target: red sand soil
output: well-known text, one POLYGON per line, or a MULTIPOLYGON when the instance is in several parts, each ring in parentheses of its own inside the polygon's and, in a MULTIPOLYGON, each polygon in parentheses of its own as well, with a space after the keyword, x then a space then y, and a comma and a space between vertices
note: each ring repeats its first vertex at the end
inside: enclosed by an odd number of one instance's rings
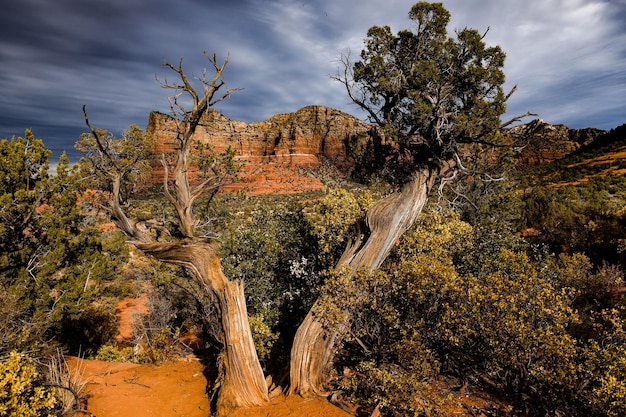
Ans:
MULTIPOLYGON (((81 396, 86 398, 86 409, 93 417, 208 417, 211 413, 209 394, 207 392, 207 381, 204 375, 204 365, 192 355, 174 362, 169 362, 157 365, 108 362, 82 359, 71 357, 67 359, 69 369, 85 384, 81 396)), ((347 417, 352 416, 328 402, 321 399, 305 399, 297 396, 291 397, 278 396, 265 406, 233 411, 229 416, 236 417, 293 417, 297 416, 318 417, 347 417)), ((138 298, 126 298, 118 304, 116 313, 121 323, 117 342, 127 341, 132 338, 132 322, 138 313, 146 313, 146 296, 138 298)))
POLYGON ((117 304, 116 312, 119 322, 118 334, 116 337, 116 342, 120 343, 131 340, 133 336, 133 323, 138 315, 147 313, 147 308, 146 306, 148 298, 146 294, 142 294, 140 297, 136 298, 129 297, 122 300, 117 304))
MULTIPOLYGON (((87 382, 82 394, 87 397, 87 411, 94 417, 152 417, 156 416, 193 417, 208 417, 210 413, 210 401, 206 392, 207 382, 203 374, 203 366, 198 360, 190 359, 156 365, 141 365, 126 363, 117 363, 69 358, 68 363, 71 370, 81 369, 83 381, 87 382)), ((234 417, 293 417, 297 416, 318 417, 349 417, 350 415, 337 407, 321 399, 306 399, 295 396, 287 398, 279 396, 266 406, 237 410, 228 415, 234 417)))
MULTIPOLYGON (((79 413, 75 415, 90 415, 94 417, 208 417, 211 413, 210 399, 207 390, 207 380, 204 373, 204 366, 197 357, 191 355, 185 358, 157 365, 107 362, 69 357, 67 361, 70 372, 85 385, 80 394, 87 401, 81 405, 89 414, 79 413)), ((235 410, 228 417, 348 417, 353 416, 322 398, 306 398, 278 395, 266 406, 235 410)), ((479 392, 467 392, 463 389, 450 391, 447 383, 440 388, 446 399, 446 413, 451 416, 486 416, 479 410, 496 409, 511 411, 509 407, 479 392)), ((132 322, 136 317, 136 312, 146 312, 146 297, 124 299, 118 304, 117 313, 120 320, 120 334, 117 341, 128 341, 132 336, 132 322)))

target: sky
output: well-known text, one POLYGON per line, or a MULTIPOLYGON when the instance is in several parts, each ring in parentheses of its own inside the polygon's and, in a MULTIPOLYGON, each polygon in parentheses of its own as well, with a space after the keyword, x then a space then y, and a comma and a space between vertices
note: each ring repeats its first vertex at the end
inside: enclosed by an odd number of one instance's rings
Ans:
MULTIPOLYGON (((133 123, 145 129, 150 111, 169 112, 168 96, 172 90, 163 89, 154 77, 175 81, 175 74, 162 65, 166 61, 177 64, 181 58, 186 73, 200 75, 204 67, 212 68, 202 52, 216 53, 218 60, 230 59, 223 76, 229 87, 242 89, 214 107, 229 118, 249 122, 266 120, 274 114, 294 112, 307 105, 321 105, 335 108, 365 120, 365 116, 348 98, 343 86, 330 78, 340 69, 342 53, 358 58, 369 27, 389 25, 394 33, 413 26, 407 15, 415 0, 27 0, 3 1, 0 16, 0 138, 21 137, 28 128, 53 151, 53 161, 64 149, 75 162, 74 143, 86 129, 81 108, 86 104, 91 124, 119 135, 133 123)), ((506 54, 506 91, 517 85, 517 90, 509 100, 503 121, 529 111, 552 124, 565 124, 573 128, 591 127, 610 129, 626 123, 626 0, 443 0, 452 16, 448 33, 467 27, 486 33, 487 45, 500 45, 506 54)))

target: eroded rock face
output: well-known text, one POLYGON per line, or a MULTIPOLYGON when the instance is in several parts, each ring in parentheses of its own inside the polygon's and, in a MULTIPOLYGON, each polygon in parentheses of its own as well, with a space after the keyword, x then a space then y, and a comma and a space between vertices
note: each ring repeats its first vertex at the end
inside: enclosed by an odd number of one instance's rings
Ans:
MULTIPOLYGON (((240 177, 241 181, 225 188, 232 190, 244 190, 250 194, 291 193, 321 189, 323 185, 319 179, 302 173, 302 169, 314 170, 320 168, 323 159, 329 162, 341 172, 347 173, 355 164, 348 154, 348 143, 355 135, 372 132, 372 126, 350 115, 335 109, 319 106, 307 106, 293 113, 279 114, 261 122, 247 123, 230 119, 215 110, 209 110, 202 119, 196 133, 196 139, 212 145, 215 152, 221 152, 230 146, 234 150, 238 159, 246 162, 240 177)), ((505 133, 509 143, 518 148, 519 167, 547 163, 562 158, 593 141, 605 131, 593 128, 581 129, 571 129, 564 125, 552 125, 539 118, 528 123, 510 128, 505 133)), ((152 111, 146 131, 152 136, 156 146, 153 167, 153 182, 162 183, 163 171, 158 155, 174 152, 175 122, 171 116, 152 111)))
POLYGON ((594 128, 578 129, 571 129, 564 125, 552 125, 541 119, 536 119, 531 122, 508 129, 504 135, 510 138, 511 143, 520 149, 519 159, 521 166, 529 166, 547 163, 563 158, 582 147, 589 144, 606 131, 594 128))
MULTIPOLYGON (((321 164, 320 157, 326 158, 339 169, 346 169, 353 164, 347 152, 347 143, 353 135, 369 131, 371 126, 350 115, 334 109, 320 106, 307 106, 294 113, 278 114, 263 122, 247 123, 230 119, 216 111, 210 109, 202 119, 195 135, 196 139, 212 145, 215 152, 219 153, 229 146, 236 151, 237 158, 248 163, 242 175, 242 182, 230 188, 243 189, 251 193, 282 192, 298 192, 321 188, 323 184, 317 179, 303 177, 297 172, 299 168, 319 168, 321 164), (250 183, 257 184, 257 191, 250 183)), ((153 138, 156 145, 155 154, 173 153, 176 128, 174 118, 161 113, 151 112, 146 130, 153 138)), ((163 177, 162 167, 157 162, 153 165, 154 173, 154 181, 161 181, 163 177)))
MULTIPOLYGON (((233 148, 240 159, 255 162, 268 162, 281 163, 285 162, 294 166, 319 167, 318 155, 322 155, 339 164, 347 161, 346 143, 353 135, 371 129, 370 125, 338 110, 320 106, 307 106, 294 113, 278 114, 263 122, 247 123, 230 119, 216 111, 210 109, 202 119, 196 133, 196 139, 213 145, 216 152, 220 152, 229 146, 233 148)), ((156 153, 168 153, 173 151, 171 145, 175 129, 174 121, 170 116, 152 111, 146 132, 152 135, 157 146, 156 153)))

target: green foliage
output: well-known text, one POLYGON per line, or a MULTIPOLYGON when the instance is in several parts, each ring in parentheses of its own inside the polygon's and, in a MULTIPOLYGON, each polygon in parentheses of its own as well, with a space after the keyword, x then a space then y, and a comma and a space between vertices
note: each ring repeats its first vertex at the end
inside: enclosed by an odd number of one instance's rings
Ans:
POLYGON ((251 330, 257 354, 261 362, 266 362, 271 359, 270 357, 273 347, 280 337, 279 333, 273 331, 268 325, 266 321, 262 316, 257 315, 249 317, 250 330, 251 330))
MULTIPOLYGON (((3 336, 2 351, 14 349, 23 350, 38 348, 50 349, 66 335, 93 331, 92 324, 85 321, 91 310, 87 306, 100 296, 99 290, 116 277, 116 267, 126 259, 125 245, 110 244, 117 236, 113 233, 103 233, 97 226, 97 218, 82 210, 84 201, 84 184, 77 169, 70 166, 66 154, 61 155, 55 176, 48 176, 48 157, 52 153, 44 148, 42 140, 34 138, 31 132, 27 131, 24 139, 0 141, 0 147, 5 158, 0 169, 8 182, 11 172, 29 171, 19 179, 11 177, 12 183, 9 189, 2 182, 0 233, 0 300, 12 312, 3 317, 1 326, 8 331, 3 336), (77 331, 76 323, 83 323, 84 330, 77 331)), ((111 332, 103 332, 101 337, 107 337, 111 332)), ((72 349, 78 349, 78 344, 72 344, 72 349)))
POLYGON ((5 139, 0 140, 0 188, 0 194, 14 194, 20 191, 31 191, 37 189, 38 185, 45 183, 48 177, 47 172, 49 166, 48 159, 53 153, 45 147, 42 140, 35 137, 31 130, 26 130, 24 137, 13 138, 9 140, 5 139))
POLYGON ((351 67, 346 58, 346 75, 337 78, 347 85, 351 99, 368 113, 371 121, 382 128, 385 136, 392 139, 398 145, 388 148, 397 182, 413 170, 412 165, 431 164, 437 161, 450 159, 457 153, 459 144, 491 140, 500 126, 500 115, 504 113, 506 98, 502 88, 505 78, 502 70, 506 56, 499 46, 487 47, 483 40, 484 36, 474 29, 457 30, 454 37, 448 37, 447 29, 451 16, 441 3, 417 2, 410 11, 409 16, 414 23, 412 30, 403 30, 394 35, 389 26, 374 26, 368 30, 365 46, 358 61, 351 67))
POLYGON ((49 165, 48 160, 52 152, 44 148, 42 139, 36 139, 31 131, 27 130, 24 137, 0 140, 0 274, 0 279, 3 285, 8 285, 10 279, 17 273, 16 269, 21 265, 27 264, 29 260, 38 247, 38 237, 42 232, 38 226, 37 221, 40 217, 37 211, 45 204, 50 191, 50 184, 47 171, 49 165))
MULTIPOLYGON (((356 369, 344 383, 342 389, 350 393, 352 398, 358 401, 363 401, 365 406, 369 409, 379 409, 384 415, 401 417, 408 416, 446 416, 447 414, 442 407, 443 401, 436 396, 429 383, 424 381, 419 374, 412 372, 405 372, 397 366, 380 364, 373 360, 360 362, 356 369)), ((413 353, 417 355, 423 352, 417 351, 413 353)))
POLYGON ((232 229, 225 232, 222 238, 221 258, 224 272, 231 279, 244 280, 249 314, 255 327, 255 341, 262 346, 261 351, 268 351, 272 344, 274 351, 274 360, 281 362, 289 351, 288 343, 292 338, 297 326, 315 300, 320 279, 321 260, 316 239, 306 218, 301 205, 295 201, 279 203, 259 201, 243 214, 245 218, 232 229), (276 344, 278 334, 282 336, 276 344))
POLYGON ((616 417, 626 414, 626 321, 617 309, 601 310, 594 319, 594 328, 598 333, 595 339, 588 341, 583 350, 584 361, 582 371, 584 380, 588 387, 582 394, 593 410, 610 417, 616 417))
POLYGON ((179 351, 180 339, 180 328, 161 327, 154 329, 149 329, 150 331, 145 340, 145 344, 143 347, 142 356, 146 357, 148 362, 154 363, 158 363, 172 359, 179 351))
POLYGON ((139 363, 143 362, 143 358, 139 355, 137 353, 133 347, 118 348, 118 347, 110 345, 102 345, 98 350, 93 359, 102 361, 111 362, 124 362, 139 363))
POLYGON ((319 255, 324 265, 329 268, 334 266, 347 242, 357 231, 360 222, 363 222, 366 212, 373 203, 373 196, 367 191, 358 194, 342 188, 332 188, 327 190, 325 196, 307 208, 307 220, 311 225, 313 234, 318 241, 319 255))
POLYGON ((293 262, 299 262, 304 258, 314 263, 315 241, 312 237, 303 216, 302 209, 297 203, 273 206, 262 204, 258 204, 253 207, 249 220, 241 222, 234 231, 225 236, 222 248, 222 266, 227 276, 232 279, 242 279, 245 283, 250 315, 262 315, 271 325, 275 325, 281 305, 296 295, 289 292, 302 286, 294 282, 290 272, 293 262))
POLYGON ((340 269, 323 287, 320 308, 315 312, 331 323, 342 322, 349 313, 353 323, 338 362, 352 368, 338 385, 359 403, 371 409, 378 406, 385 415, 414 415, 437 412, 438 408, 428 384, 438 373, 451 374, 515 399, 532 413, 566 413, 570 415, 620 415, 624 409, 624 318, 619 305, 609 304, 610 296, 623 282, 622 272, 608 265, 596 271, 583 255, 555 257, 533 253, 529 256, 515 238, 484 232, 462 221, 455 211, 426 209, 413 230, 406 234, 382 270, 372 273, 360 272, 354 277, 340 269))
POLYGON ((25 356, 13 351, 6 360, 0 361, 0 415, 8 417, 35 417, 56 415, 55 410, 57 403, 53 388, 45 387, 35 366, 25 356))
POLYGON ((626 222, 623 209, 626 204, 626 176, 607 176, 603 178, 594 178, 584 184, 556 188, 536 187, 525 193, 523 199, 525 205, 524 216, 525 227, 541 231, 532 240, 547 245, 553 252, 584 253, 596 264, 600 264, 603 260, 613 263, 624 263, 620 248, 626 238, 624 233, 626 222))
POLYGON ((114 305, 103 303, 93 303, 78 311, 66 311, 62 318, 60 339, 72 354, 77 354, 82 352, 87 355, 93 355, 98 349, 101 346, 112 340, 117 333, 118 327, 118 323, 114 305))
POLYGON ((151 174, 151 169, 149 157, 154 147, 152 139, 141 129, 137 125, 132 125, 117 139, 113 134, 105 130, 100 129, 96 131, 101 140, 99 144, 91 133, 83 133, 75 145, 76 149, 81 152, 83 156, 78 164, 83 173, 90 181, 87 186, 94 189, 104 191, 111 191, 112 184, 109 176, 114 173, 125 179, 120 184, 120 194, 122 201, 126 201, 135 195, 151 174))

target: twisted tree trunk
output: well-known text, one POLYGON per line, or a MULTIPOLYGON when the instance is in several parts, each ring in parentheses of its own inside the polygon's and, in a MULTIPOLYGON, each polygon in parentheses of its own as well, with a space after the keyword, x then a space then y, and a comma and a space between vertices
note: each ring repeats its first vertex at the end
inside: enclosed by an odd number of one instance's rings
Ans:
MULTIPOLYGON (((370 230, 368 238, 362 236, 347 247, 336 267, 349 266, 353 277, 360 268, 366 268, 370 271, 377 269, 385 259, 392 248, 405 231, 411 227, 424 207, 436 179, 441 172, 439 168, 425 167, 414 173, 401 190, 374 204, 367 213, 367 224, 370 230)), ((345 319, 333 328, 325 327, 315 314, 317 301, 298 329, 292 346, 290 365, 290 392, 304 396, 312 394, 326 395, 324 385, 335 355, 335 350, 351 323, 350 314, 346 312, 345 319)))
POLYGON ((207 239, 189 238, 173 243, 137 243, 138 248, 162 261, 184 266, 195 279, 214 296, 221 318, 223 333, 224 351, 223 355, 224 373, 219 390, 217 408, 218 414, 225 415, 234 408, 261 405, 269 402, 267 385, 255 349, 249 325, 243 283, 239 281, 229 281, 222 272, 217 244, 207 239))

